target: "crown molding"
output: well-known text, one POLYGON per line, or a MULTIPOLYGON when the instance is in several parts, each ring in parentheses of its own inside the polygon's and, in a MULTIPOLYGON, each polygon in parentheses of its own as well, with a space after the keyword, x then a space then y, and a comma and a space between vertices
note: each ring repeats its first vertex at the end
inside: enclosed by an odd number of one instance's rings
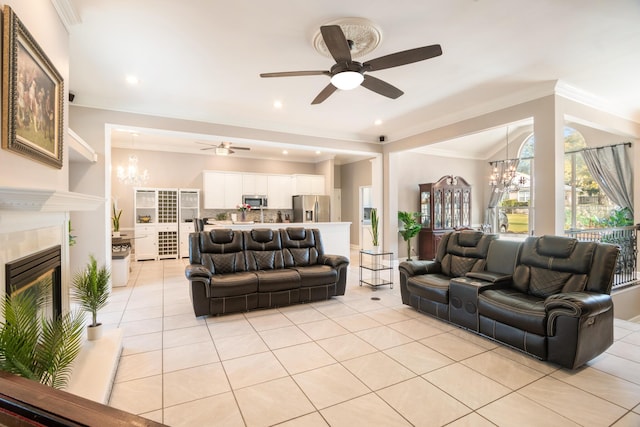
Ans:
POLYGON ((67 32, 70 33, 71 26, 81 23, 81 19, 74 6, 71 0, 50 0, 56 10, 67 32))

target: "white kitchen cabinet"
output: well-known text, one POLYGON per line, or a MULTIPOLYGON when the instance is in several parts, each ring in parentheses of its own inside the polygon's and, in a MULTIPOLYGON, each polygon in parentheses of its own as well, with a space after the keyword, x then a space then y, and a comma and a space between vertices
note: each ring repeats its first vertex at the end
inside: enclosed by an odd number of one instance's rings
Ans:
POLYGON ((203 187, 204 209, 233 209, 242 202, 243 187, 242 174, 238 173, 232 173, 213 171, 203 171, 203 187))
POLYGON ((199 199, 200 191, 197 189, 179 189, 179 222, 178 235, 179 245, 179 257, 184 258, 189 256, 189 234, 195 231, 193 221, 194 218, 200 218, 199 207, 200 204, 199 199))
POLYGON ((292 176, 292 195, 307 195, 311 194, 316 195, 325 195, 325 177, 321 175, 298 174, 292 176))
POLYGON ((203 171, 203 199, 204 197, 203 205, 205 209, 211 209, 222 208, 225 200, 225 172, 203 171))
POLYGON ((267 194, 268 198, 268 209, 292 209, 292 179, 290 175, 269 175, 266 180, 268 184, 268 190, 267 194))
POLYGON ((155 225, 135 225, 135 239, 134 243, 135 247, 135 257, 136 261, 143 260, 157 260, 157 231, 155 225))
POLYGON ((268 191, 267 175, 263 174, 245 173, 242 176, 242 195, 267 195, 268 191))
POLYGON ((224 202, 224 206, 221 208, 228 209, 235 209, 238 204, 242 203, 243 188, 242 187, 242 174, 233 173, 225 174, 224 189, 225 193, 224 202))

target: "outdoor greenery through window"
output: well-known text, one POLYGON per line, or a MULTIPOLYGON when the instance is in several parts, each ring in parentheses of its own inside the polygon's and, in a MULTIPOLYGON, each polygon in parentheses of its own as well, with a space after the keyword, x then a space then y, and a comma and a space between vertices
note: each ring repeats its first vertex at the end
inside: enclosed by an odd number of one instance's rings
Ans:
MULTIPOLYGON (((564 146, 565 155, 564 164, 564 172, 565 230, 570 230, 609 227, 618 225, 615 218, 625 215, 602 191, 591 175, 585 163, 581 149, 587 148, 586 142, 580 132, 570 127, 564 127, 564 134, 565 139, 564 146)), ((533 205, 534 183, 533 178, 535 139, 533 134, 522 143, 518 157, 520 159, 512 186, 503 195, 499 207, 499 228, 501 232, 520 234, 530 234, 533 227, 533 205)))

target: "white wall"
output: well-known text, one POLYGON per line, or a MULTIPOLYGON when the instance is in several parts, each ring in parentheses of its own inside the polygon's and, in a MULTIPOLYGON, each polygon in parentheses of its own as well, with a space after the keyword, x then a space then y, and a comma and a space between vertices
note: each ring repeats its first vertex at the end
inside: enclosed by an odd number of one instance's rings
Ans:
MULTIPOLYGON (((65 125, 63 131, 63 135, 66 140, 66 125, 68 121, 67 105, 69 70, 69 37, 57 14, 50 0, 6 0, 4 4, 9 5, 45 53, 64 80, 64 110, 63 117, 65 125)), ((68 191, 68 148, 63 143, 63 168, 59 169, 43 164, 4 149, 0 149, 0 162, 2 166, 0 185, 11 187, 44 188, 68 191)), ((2 123, 2 133, 6 124, 2 123)))

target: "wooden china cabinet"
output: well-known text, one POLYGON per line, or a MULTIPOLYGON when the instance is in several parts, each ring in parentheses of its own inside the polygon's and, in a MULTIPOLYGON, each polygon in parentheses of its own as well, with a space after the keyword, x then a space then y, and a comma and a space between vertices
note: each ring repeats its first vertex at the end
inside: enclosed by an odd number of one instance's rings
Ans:
POLYGON ((447 175, 440 178, 437 182, 431 183, 419 184, 420 209, 422 228, 419 234, 418 249, 419 259, 428 260, 435 258, 437 246, 443 234, 458 228, 470 227, 471 221, 471 187, 463 177, 447 175))

